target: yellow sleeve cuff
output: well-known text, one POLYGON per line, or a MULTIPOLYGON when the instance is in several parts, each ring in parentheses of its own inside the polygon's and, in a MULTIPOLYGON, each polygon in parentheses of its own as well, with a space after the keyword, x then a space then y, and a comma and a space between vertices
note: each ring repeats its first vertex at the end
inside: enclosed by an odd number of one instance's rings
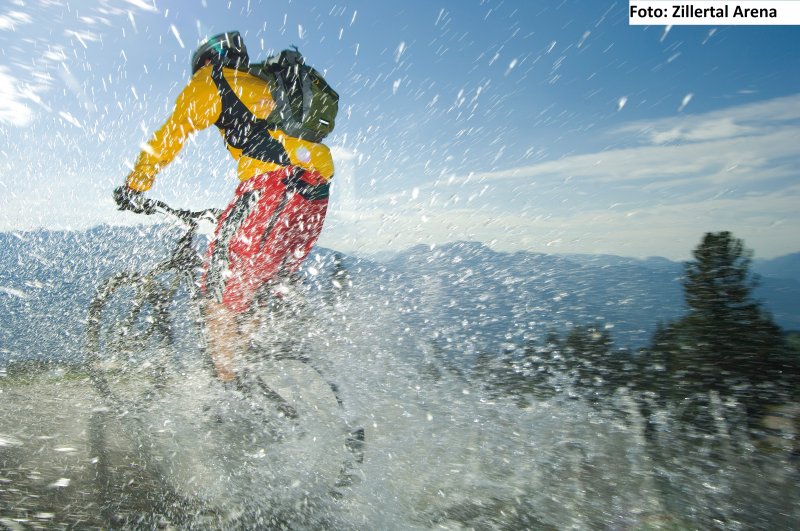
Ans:
POLYGON ((155 177, 155 173, 147 175, 137 171, 130 173, 126 180, 126 185, 131 189, 140 192, 144 192, 148 190, 152 187, 155 177))

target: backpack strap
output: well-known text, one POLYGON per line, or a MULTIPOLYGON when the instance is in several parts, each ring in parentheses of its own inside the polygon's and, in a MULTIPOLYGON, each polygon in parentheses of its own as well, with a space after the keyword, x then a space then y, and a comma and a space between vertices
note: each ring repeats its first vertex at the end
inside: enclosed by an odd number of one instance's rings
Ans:
POLYGON ((302 108, 302 121, 305 121, 306 117, 308 116, 312 101, 311 78, 311 74, 310 69, 301 69, 300 76, 300 80, 303 99, 302 108))
POLYGON ((300 64, 295 64, 290 66, 272 71, 271 76, 274 86, 272 93, 276 107, 268 118, 270 122, 294 137, 310 105, 310 84, 304 83, 305 73, 300 64), (298 92, 302 95, 299 112, 300 116, 297 115, 292 104, 296 99, 298 92))
POLYGON ((283 145, 277 140, 270 136, 269 130, 274 128, 269 119, 259 119, 252 113, 236 95, 233 89, 223 75, 221 66, 213 65, 211 75, 221 99, 221 112, 215 124, 223 133, 227 144, 235 149, 241 149, 243 155, 262 161, 275 163, 285 166, 290 164, 291 160, 283 145))
POLYGON ((289 93, 284 79, 279 72, 275 72, 273 77, 276 90, 272 90, 272 96, 276 106, 275 108, 267 119, 273 124, 277 126, 286 122, 291 121, 293 117, 289 97, 289 93))
POLYGON ((245 135, 240 134, 242 129, 247 129, 247 125, 256 121, 257 119, 237 96, 223 74, 222 67, 216 64, 212 66, 211 76, 214 81, 221 99, 221 112, 215 124, 218 128, 224 131, 226 142, 234 148, 240 149, 244 147, 245 135))

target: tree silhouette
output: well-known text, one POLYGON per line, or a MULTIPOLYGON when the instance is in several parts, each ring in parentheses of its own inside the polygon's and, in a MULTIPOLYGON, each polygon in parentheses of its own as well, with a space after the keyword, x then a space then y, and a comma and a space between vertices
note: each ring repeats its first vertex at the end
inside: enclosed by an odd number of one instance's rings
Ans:
POLYGON ((688 313, 675 323, 659 328, 653 337, 651 361, 664 368, 671 388, 666 392, 672 395, 684 395, 712 390, 728 395, 734 395, 754 413, 766 401, 775 396, 775 383, 781 379, 784 341, 779 328, 754 297, 753 292, 759 281, 750 271, 752 253, 744 247, 743 242, 726 232, 707 233, 693 253, 694 260, 686 263, 683 284, 688 313))
MULTIPOLYGON (((610 332, 592 325, 573 327, 562 337, 551 331, 541 343, 530 338, 516 348, 503 352, 483 351, 477 357, 468 377, 491 396, 511 396, 523 405, 529 397, 544 399, 564 391, 601 407, 608 407, 608 399, 622 387, 636 392, 645 418, 668 402, 678 405, 683 419, 696 427, 712 426, 715 421, 709 404, 712 396, 736 399, 729 403, 743 405, 750 420, 758 421, 772 404, 784 404, 800 393, 800 357, 797 350, 788 347, 780 329, 754 296, 759 279, 750 272, 752 253, 729 232, 706 233, 693 253, 694 260, 686 262, 683 284, 687 313, 675 322, 659 324, 648 348, 633 356, 627 349, 615 349, 610 332)), ((647 424, 651 434, 654 426, 647 424)))

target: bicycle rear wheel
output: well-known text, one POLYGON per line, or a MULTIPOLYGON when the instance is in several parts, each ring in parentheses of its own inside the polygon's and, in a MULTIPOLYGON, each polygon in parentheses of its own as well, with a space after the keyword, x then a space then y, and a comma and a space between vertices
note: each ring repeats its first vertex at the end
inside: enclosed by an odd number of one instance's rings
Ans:
POLYGON ((165 470, 164 476, 173 490, 188 498, 200 500, 206 507, 228 510, 236 506, 243 510, 268 507, 278 512, 281 507, 292 509, 299 500, 325 499, 340 480, 344 463, 351 457, 346 444, 348 432, 335 396, 328 385, 306 364, 289 360, 268 360, 255 366, 249 366, 242 385, 234 390, 219 383, 189 376, 178 386, 172 387, 160 401, 159 411, 152 410, 149 417, 152 446, 165 470))

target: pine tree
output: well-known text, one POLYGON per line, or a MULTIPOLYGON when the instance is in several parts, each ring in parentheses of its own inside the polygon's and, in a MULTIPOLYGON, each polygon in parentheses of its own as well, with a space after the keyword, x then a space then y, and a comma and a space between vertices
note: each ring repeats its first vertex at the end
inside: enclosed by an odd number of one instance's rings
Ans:
POLYGON ((725 377, 753 382, 763 382, 770 371, 770 358, 780 354, 783 342, 780 329, 762 309, 760 303, 754 299, 753 292, 759 281, 750 272, 751 252, 746 250, 742 241, 733 237, 730 232, 706 233, 702 242, 694 252, 695 261, 687 263, 685 268, 684 291, 689 312, 683 321, 695 341, 697 353, 721 371, 725 377))
POLYGON ((591 400, 597 400, 612 395, 618 388, 630 385, 631 375, 634 367, 628 350, 615 350, 612 337, 608 330, 601 330, 593 326, 579 326, 573 328, 566 337, 563 343, 563 347, 570 373, 574 380, 573 384, 576 390, 583 393, 591 400))
POLYGON ((754 297, 753 292, 759 281, 750 271, 752 253, 729 232, 706 233, 693 255, 695 260, 686 263, 683 285, 688 312, 682 319, 658 330, 651 345, 652 359, 665 364, 668 388, 665 392, 674 397, 706 392, 712 390, 728 395, 735 395, 753 412, 770 399, 775 383, 782 378, 780 365, 784 350, 784 341, 779 328, 754 297))

